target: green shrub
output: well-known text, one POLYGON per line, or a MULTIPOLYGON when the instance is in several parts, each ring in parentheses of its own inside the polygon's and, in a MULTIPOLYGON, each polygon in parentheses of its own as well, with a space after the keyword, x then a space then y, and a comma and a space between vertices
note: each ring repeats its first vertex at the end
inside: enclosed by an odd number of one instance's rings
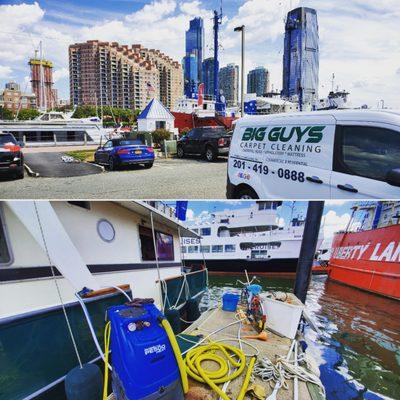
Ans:
POLYGON ((165 140, 169 140, 171 136, 171 133, 168 131, 164 129, 156 129, 156 130, 152 132, 152 134, 153 142, 158 145, 161 145, 164 141, 165 140))

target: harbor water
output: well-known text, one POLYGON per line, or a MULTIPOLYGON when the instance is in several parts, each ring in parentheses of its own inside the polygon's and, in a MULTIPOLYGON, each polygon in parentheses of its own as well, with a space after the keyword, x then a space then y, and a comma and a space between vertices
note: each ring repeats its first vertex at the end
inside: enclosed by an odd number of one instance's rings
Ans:
MULTIPOLYGON (((321 331, 321 336, 306 327, 304 334, 305 338, 304 347, 318 362, 322 381, 327 391, 327 399, 338 400, 363 399, 400 399, 400 302, 374 295, 329 281, 326 276, 313 276, 307 298, 307 307, 321 331)), ((210 276, 209 283, 210 289, 209 296, 204 298, 205 302, 215 304, 225 290, 238 287, 237 279, 245 280, 243 276, 222 275, 224 276, 210 276)), ((293 291, 294 279, 262 277, 259 282, 264 290, 283 291, 293 291)))

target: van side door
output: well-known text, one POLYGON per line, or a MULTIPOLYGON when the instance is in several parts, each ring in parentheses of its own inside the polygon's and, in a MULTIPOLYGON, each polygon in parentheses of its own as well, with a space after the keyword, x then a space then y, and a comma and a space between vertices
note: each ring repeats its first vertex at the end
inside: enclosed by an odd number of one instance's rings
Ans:
POLYGON ((335 141, 335 153, 331 183, 332 198, 348 198, 352 199, 367 198, 398 198, 400 194, 400 187, 388 183, 388 173, 393 170, 400 169, 400 129, 393 125, 387 124, 371 125, 371 123, 345 122, 338 126, 335 141))
POLYGON ((297 123, 293 120, 284 124, 270 124, 267 129, 265 140, 264 157, 263 163, 268 167, 268 174, 263 176, 263 190, 261 196, 267 198, 300 198, 313 199, 330 198, 330 184, 332 169, 335 125, 333 120, 328 119, 323 122, 317 118, 312 118, 297 123))

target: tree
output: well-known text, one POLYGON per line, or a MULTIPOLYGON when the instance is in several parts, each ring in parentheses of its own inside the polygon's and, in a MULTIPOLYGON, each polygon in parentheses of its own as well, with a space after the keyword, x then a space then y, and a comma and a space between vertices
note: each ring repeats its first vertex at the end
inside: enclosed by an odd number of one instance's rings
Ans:
POLYGON ((21 109, 18 114, 18 119, 21 120, 31 120, 37 118, 40 114, 38 110, 34 109, 21 109))
POLYGON ((92 105, 86 105, 84 106, 78 106, 72 116, 74 118, 79 118, 77 119, 83 118, 87 118, 97 116, 96 107, 92 105))
POLYGON ((152 136, 153 140, 154 143, 160 145, 162 144, 164 140, 166 140, 170 139, 171 133, 168 131, 164 129, 156 129, 156 130, 152 132, 152 136))
POLYGON ((3 107, 0 107, 0 119, 3 120, 12 120, 14 118, 13 115, 12 111, 3 107))

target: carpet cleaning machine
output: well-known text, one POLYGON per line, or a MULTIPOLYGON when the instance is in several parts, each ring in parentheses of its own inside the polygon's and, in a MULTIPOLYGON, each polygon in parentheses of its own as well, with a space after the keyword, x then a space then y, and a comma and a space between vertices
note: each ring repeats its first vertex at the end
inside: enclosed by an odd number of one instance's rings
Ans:
POLYGON ((113 392, 116 400, 153 400, 157 399, 170 400, 184 400, 184 394, 188 389, 188 383, 183 360, 174 334, 168 322, 160 311, 155 306, 152 299, 139 299, 125 305, 110 307, 107 311, 107 322, 105 330, 105 367, 103 399, 107 399, 108 367, 108 356, 111 352, 111 363, 112 367, 111 378, 113 392))

